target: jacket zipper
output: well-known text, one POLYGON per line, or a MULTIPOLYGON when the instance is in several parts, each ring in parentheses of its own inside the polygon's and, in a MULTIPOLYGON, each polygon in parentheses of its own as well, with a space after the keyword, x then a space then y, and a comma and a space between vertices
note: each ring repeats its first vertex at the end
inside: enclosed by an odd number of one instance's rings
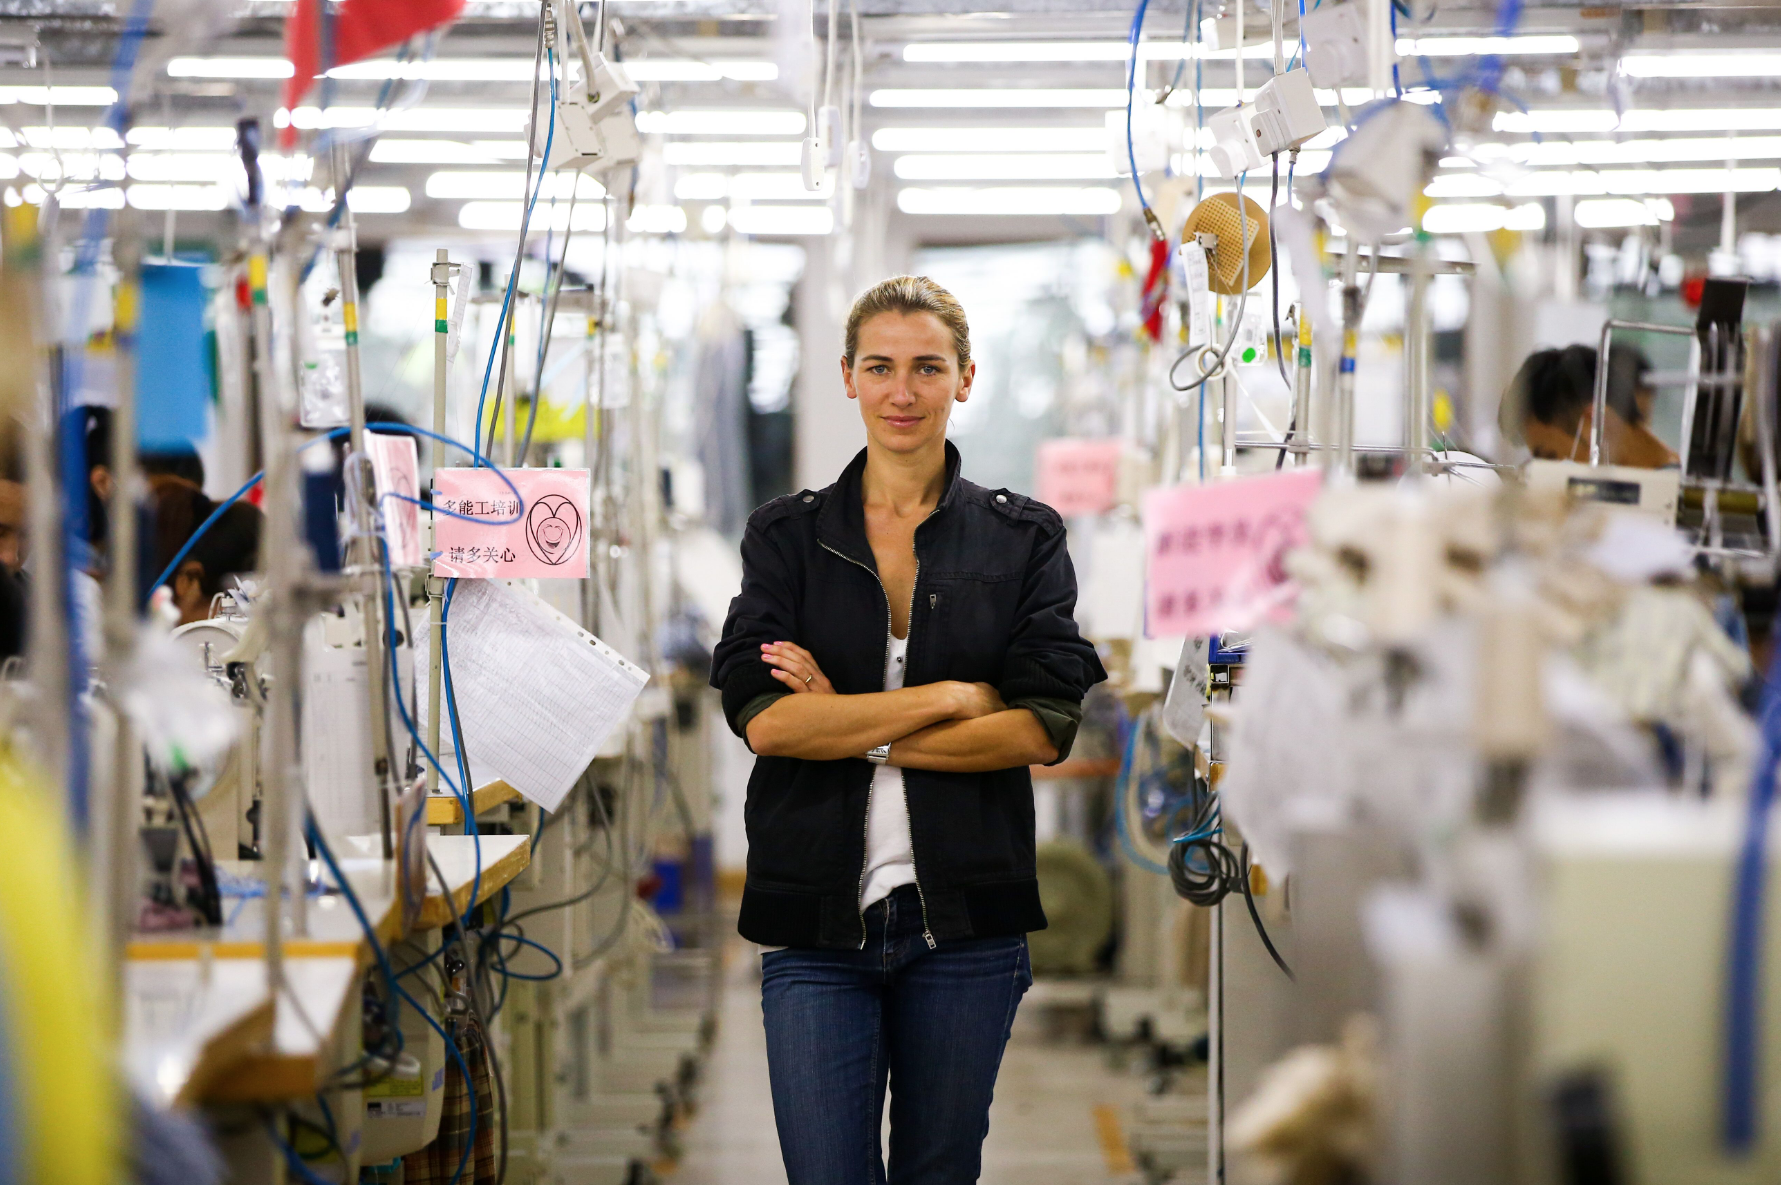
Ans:
MULTIPOLYGON (((881 688, 888 674, 894 623, 886 589, 881 578, 875 570, 818 540, 823 549, 869 572, 879 584, 886 603, 885 651, 880 683, 881 688)), ((911 837, 911 862, 923 920, 923 937, 930 950, 937 949, 937 943, 931 932, 925 900, 919 877, 919 868, 914 854, 912 817, 909 812, 905 787, 905 814, 911 837)), ((862 861, 856 893, 856 901, 862 897, 868 869, 869 851, 869 821, 873 790, 869 781, 865 820, 862 831, 862 861)), ((920 569, 919 553, 915 553, 915 577, 912 583, 909 608, 909 632, 905 637, 906 645, 913 640, 913 610, 920 569)), ((864 913, 861 908, 862 937, 858 949, 864 949, 866 932, 864 913)))

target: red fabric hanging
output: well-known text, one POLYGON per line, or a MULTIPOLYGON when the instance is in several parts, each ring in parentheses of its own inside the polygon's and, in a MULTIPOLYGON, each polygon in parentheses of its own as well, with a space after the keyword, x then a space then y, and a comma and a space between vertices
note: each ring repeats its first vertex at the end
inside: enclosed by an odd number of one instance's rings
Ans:
MULTIPOLYGON (((329 21, 332 49, 324 55, 322 40, 321 0, 299 0, 286 22, 286 55, 295 70, 285 86, 284 106, 292 112, 315 83, 325 56, 328 67, 352 63, 458 17, 465 0, 340 0, 329 21)), ((280 144, 288 148, 296 137, 295 124, 282 129, 280 144)))
POLYGON ((1150 244, 1150 264, 1143 286, 1141 300, 1141 316, 1143 333, 1153 342, 1160 341, 1163 330, 1163 314, 1168 288, 1168 268, 1170 249, 1168 242, 1152 238, 1150 244))

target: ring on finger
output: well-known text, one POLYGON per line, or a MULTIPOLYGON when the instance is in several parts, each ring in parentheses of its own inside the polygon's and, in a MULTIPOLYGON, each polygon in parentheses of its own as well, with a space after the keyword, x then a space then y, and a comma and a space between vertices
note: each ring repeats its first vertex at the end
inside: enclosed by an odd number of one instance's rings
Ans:
POLYGON ((806 675, 804 682, 807 686, 810 685, 813 679, 813 675, 806 675))

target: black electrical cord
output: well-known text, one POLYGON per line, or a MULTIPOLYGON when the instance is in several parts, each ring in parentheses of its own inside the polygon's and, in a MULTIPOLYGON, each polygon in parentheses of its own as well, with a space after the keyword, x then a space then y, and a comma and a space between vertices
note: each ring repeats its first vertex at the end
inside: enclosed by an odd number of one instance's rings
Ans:
POLYGON ((1288 979, 1296 982, 1296 977, 1275 946, 1260 916, 1252 894, 1249 871, 1250 865, 1249 847, 1247 843, 1242 846, 1241 863, 1242 867, 1241 888, 1250 916, 1259 936, 1271 957, 1288 979))
POLYGON ((186 793, 184 775, 169 774, 167 780, 179 822, 191 850, 199 882, 199 908, 206 925, 219 926, 223 923, 220 891, 216 875, 215 863, 206 828, 201 817, 186 793))
POLYGON ((1241 892, 1258 935, 1272 959, 1290 981, 1296 978, 1272 940, 1256 906, 1250 882, 1251 861, 1247 842, 1236 854, 1211 831, 1212 800, 1210 796, 1196 819, 1195 830, 1172 844, 1168 858, 1169 876, 1177 894, 1197 906, 1211 908, 1219 905, 1233 892, 1241 892))
POLYGON ((614 842, 611 822, 597 786, 589 793, 595 808, 601 816, 602 829, 607 839, 607 854, 600 875, 590 887, 570 897, 528 909, 506 920, 502 928, 515 925, 528 918, 560 909, 571 907, 589 899, 601 890, 610 878, 613 866, 614 842))

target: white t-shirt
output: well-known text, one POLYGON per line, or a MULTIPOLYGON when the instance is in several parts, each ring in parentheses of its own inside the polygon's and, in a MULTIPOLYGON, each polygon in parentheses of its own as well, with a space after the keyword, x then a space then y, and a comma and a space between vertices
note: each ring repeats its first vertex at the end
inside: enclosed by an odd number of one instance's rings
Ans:
MULTIPOLYGON (((863 879, 860 904, 862 910, 887 896, 898 886, 914 883, 916 879, 903 772, 900 768, 883 764, 875 769, 868 810, 866 833, 866 873, 863 879)), ((884 681, 884 691, 903 688, 908 640, 888 635, 890 654, 884 681)))

